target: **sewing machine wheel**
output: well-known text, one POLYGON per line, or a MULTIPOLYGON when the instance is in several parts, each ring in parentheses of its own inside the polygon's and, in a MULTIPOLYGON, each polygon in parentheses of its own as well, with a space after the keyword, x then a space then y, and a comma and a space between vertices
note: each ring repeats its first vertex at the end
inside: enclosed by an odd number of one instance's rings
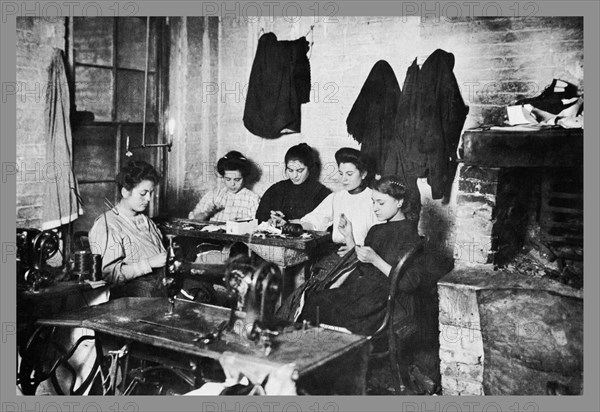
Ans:
POLYGON ((52 361, 62 357, 62 351, 55 346, 47 344, 51 339, 54 332, 54 328, 49 330, 39 327, 30 338, 25 348, 22 352, 22 357, 19 366, 17 377, 17 385, 19 385, 24 395, 34 395, 40 383, 49 378, 51 369, 52 361))
POLYGON ((62 343, 56 327, 39 326, 34 332, 23 349, 19 351, 21 358, 17 375, 17 383, 24 395, 35 395, 37 389, 40 384, 50 378, 57 395, 64 394, 56 374, 58 366, 62 366, 72 376, 68 395, 82 395, 90 385, 95 380, 100 358, 102 357, 102 348, 96 341, 96 357, 94 364, 86 377, 81 382, 79 387, 75 388, 77 372, 68 362, 81 343, 87 340, 94 340, 94 335, 85 335, 80 337, 70 348, 66 348, 62 343))
POLYGON ((253 340, 256 338, 256 322, 260 323, 260 327, 268 329, 275 311, 275 306, 278 302, 282 284, 282 278, 280 270, 275 264, 268 262, 263 262, 256 270, 252 276, 251 284, 249 289, 248 308, 246 321, 254 326, 248 331, 248 337, 253 340))
POLYGON ((34 238, 33 243, 33 249, 37 256, 39 256, 41 252, 43 260, 47 260, 54 256, 58 252, 59 248, 59 240, 58 236, 55 232, 51 231, 43 231, 34 238))
POLYGON ((265 262, 257 268, 253 275, 250 290, 253 294, 254 301, 261 303, 261 308, 266 308, 264 305, 277 302, 281 290, 282 280, 281 274, 279 268, 274 264, 269 262, 265 262))

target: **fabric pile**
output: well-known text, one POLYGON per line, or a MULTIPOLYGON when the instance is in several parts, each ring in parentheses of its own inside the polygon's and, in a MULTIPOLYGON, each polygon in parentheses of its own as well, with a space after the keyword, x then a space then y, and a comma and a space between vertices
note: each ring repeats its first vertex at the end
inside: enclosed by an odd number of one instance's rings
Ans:
POLYGON ((519 125, 523 124, 560 126, 564 128, 583 128, 584 124, 583 119, 583 96, 579 96, 577 86, 563 80, 557 79, 553 79, 552 83, 538 96, 517 101, 515 104, 507 107, 508 121, 509 125, 519 125))

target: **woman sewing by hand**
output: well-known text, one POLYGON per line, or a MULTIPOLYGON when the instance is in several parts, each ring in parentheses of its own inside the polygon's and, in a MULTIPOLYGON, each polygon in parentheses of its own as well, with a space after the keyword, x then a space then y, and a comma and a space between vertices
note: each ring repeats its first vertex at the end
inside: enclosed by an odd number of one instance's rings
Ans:
POLYGON ((150 203, 160 176, 150 164, 142 161, 131 162, 121 170, 116 179, 121 198, 115 207, 99 216, 95 221, 89 232, 91 252, 102 255, 102 270, 104 279, 111 285, 111 297, 134 296, 138 297, 165 296, 165 291, 161 284, 163 271, 158 269, 165 267, 167 254, 162 242, 162 236, 155 223, 144 214, 150 203))
MULTIPOLYGON (((343 276, 335 273, 328 274, 322 283, 329 288, 314 288, 305 292, 304 306, 297 310, 292 310, 283 316, 288 318, 292 311, 302 319, 344 327, 355 333, 370 335, 383 323, 389 290, 389 276, 392 268, 408 250, 420 240, 415 225, 405 218, 402 208, 405 196, 405 189, 395 177, 385 177, 373 184, 372 199, 374 212, 378 220, 383 223, 375 225, 369 230, 363 245, 358 244, 354 245, 359 262, 355 269, 343 276), (331 288, 332 281, 336 287, 331 288)), ((339 230, 353 246, 354 242, 352 235, 352 222, 343 215, 338 226, 339 230)), ((405 306, 408 316, 414 316, 414 308, 410 297, 406 297, 405 306)))
POLYGON ((231 221, 249 219, 254 217, 260 200, 260 197, 244 186, 251 171, 251 162, 243 155, 237 151, 230 151, 217 162, 217 172, 222 179, 225 187, 209 190, 200 200, 193 210, 188 215, 188 219, 219 221, 231 221))
POLYGON ((353 248, 354 244, 363 244, 370 228, 378 223, 373 210, 373 205, 371 197, 372 191, 368 186, 373 177, 371 161, 358 150, 350 148, 341 148, 334 154, 338 166, 339 180, 343 189, 328 196, 311 212, 301 218, 299 223, 307 230, 325 231, 332 226, 332 244, 327 247, 322 248, 322 253, 317 262, 313 267, 313 274, 324 273, 330 269, 338 262, 340 258, 353 248), (349 221, 353 222, 348 227, 352 235, 352 244, 349 244, 349 233, 342 233, 343 225, 349 221))
POLYGON ((285 166, 285 173, 288 179, 280 181, 269 187, 262 197, 255 217, 260 222, 268 221, 274 226, 281 227, 290 221, 301 218, 310 212, 330 194, 330 190, 318 181, 318 169, 313 150, 308 144, 302 143, 290 148, 286 153, 284 158, 285 166))

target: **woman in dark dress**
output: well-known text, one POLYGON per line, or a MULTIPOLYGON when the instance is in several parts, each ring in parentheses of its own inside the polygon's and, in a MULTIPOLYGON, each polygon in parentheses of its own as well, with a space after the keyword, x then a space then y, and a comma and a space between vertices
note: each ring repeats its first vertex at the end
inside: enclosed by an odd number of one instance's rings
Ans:
MULTIPOLYGON (((373 185, 372 197, 374 205, 374 211, 379 221, 386 222, 373 226, 368 232, 364 246, 356 245, 355 250, 359 262, 356 267, 338 287, 323 289, 314 288, 306 291, 304 302, 300 315, 293 320, 309 320, 312 324, 321 323, 343 327, 357 334, 370 335, 376 331, 383 322, 389 292, 390 272, 404 254, 420 240, 415 224, 406 219, 402 211, 402 207, 405 196, 405 189, 396 177, 384 177, 373 185)), ((414 316, 414 301, 407 292, 404 296, 400 291, 402 307, 405 316, 414 316)), ((342 219, 339 226, 342 233, 352 233, 352 223, 347 219, 342 219)), ((410 279, 403 280, 410 289, 410 279)), ((339 279, 334 282, 340 284, 339 279)))
POLYGON ((313 149, 304 142, 290 148, 285 155, 285 163, 287 179, 274 184, 262 196, 256 215, 259 222, 268 221, 280 227, 288 221, 301 218, 310 212, 330 194, 330 190, 318 181, 318 174, 313 149))

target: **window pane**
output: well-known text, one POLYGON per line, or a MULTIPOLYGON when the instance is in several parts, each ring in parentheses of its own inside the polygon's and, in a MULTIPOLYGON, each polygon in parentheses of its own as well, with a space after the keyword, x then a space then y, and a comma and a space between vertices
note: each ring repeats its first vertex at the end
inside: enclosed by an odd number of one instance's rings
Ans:
POLYGON ((73 35, 74 55, 75 61, 80 63, 112 66, 113 62, 112 54, 113 46, 113 18, 103 17, 74 17, 74 31, 73 35))
POLYGON ((111 69, 95 68, 91 67, 77 66, 75 72, 75 102, 77 111, 88 111, 94 113, 94 121, 112 121, 113 91, 113 75, 111 69))
MULTIPOLYGON (((134 72, 126 70, 119 70, 117 73, 117 121, 134 122, 143 122, 144 73, 138 72, 134 72)), ((149 73, 147 92, 146 122, 155 122, 156 118, 155 114, 156 108, 155 75, 149 73)))
MULTIPOLYGON (((117 58, 118 62, 117 67, 122 68, 138 69, 144 71, 146 67, 146 18, 121 18, 117 20, 118 31, 117 40, 118 45, 117 50, 117 58)), ((156 69, 156 54, 155 50, 156 20, 151 18, 150 21, 149 54, 149 71, 153 73, 156 69)))
POLYGON ((103 180, 115 179, 116 165, 116 126, 99 126, 83 125, 74 128, 73 133, 73 143, 74 169, 75 175, 78 181, 103 180))

